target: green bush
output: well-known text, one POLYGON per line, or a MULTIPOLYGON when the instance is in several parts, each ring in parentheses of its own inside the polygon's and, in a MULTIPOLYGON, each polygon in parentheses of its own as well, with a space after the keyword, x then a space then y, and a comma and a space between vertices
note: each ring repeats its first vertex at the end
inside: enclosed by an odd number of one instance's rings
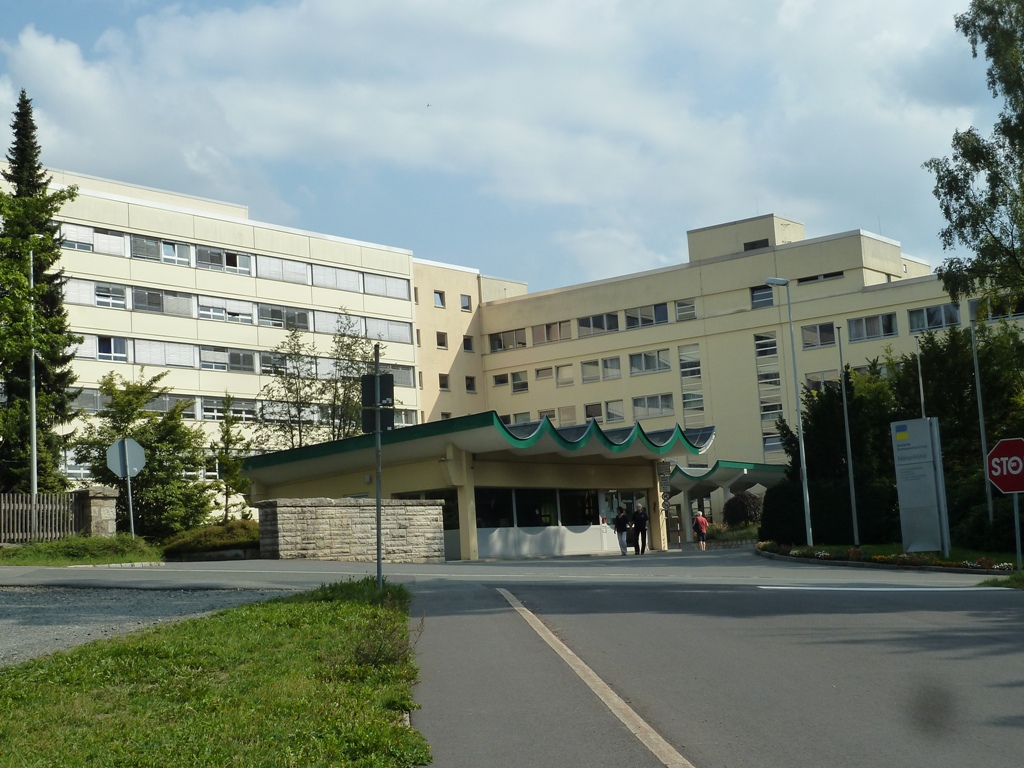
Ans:
POLYGON ((1008 498, 995 498, 993 521, 989 523, 987 504, 981 503, 972 508, 955 523, 951 520, 951 539, 955 545, 979 550, 996 551, 1015 551, 1015 540, 1012 504, 1008 498))
POLYGON ((233 520, 223 523, 207 525, 177 534, 166 540, 163 545, 164 553, 170 555, 188 553, 218 551, 230 549, 245 549, 259 546, 259 524, 252 520, 233 520))
POLYGON ((746 491, 742 491, 731 496, 725 503, 723 507, 723 516, 725 524, 730 527, 744 526, 759 523, 761 519, 763 506, 761 496, 750 493, 746 491))
POLYGON ((757 538, 759 528, 755 525, 749 525, 736 527, 728 526, 724 524, 714 523, 708 525, 707 536, 707 541, 743 541, 757 538))
MULTIPOLYGON (((846 544, 853 541, 852 520, 848 484, 842 481, 811 481, 809 485, 812 531, 815 544, 846 544)), ((782 544, 806 544, 806 534, 801 483, 786 480, 765 493, 759 539, 776 541, 782 544)), ((882 543, 900 539, 901 534, 894 484, 885 482, 871 482, 857 485, 858 531, 862 543, 882 543)))
POLYGON ((764 493, 762 519, 757 538, 763 541, 771 540, 780 544, 789 544, 804 543, 806 539, 801 486, 787 479, 770 489, 764 493))

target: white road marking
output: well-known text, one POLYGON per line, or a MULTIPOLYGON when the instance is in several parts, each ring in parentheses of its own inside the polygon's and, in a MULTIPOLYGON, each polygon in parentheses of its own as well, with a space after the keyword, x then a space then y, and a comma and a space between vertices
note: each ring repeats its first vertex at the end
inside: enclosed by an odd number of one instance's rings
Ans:
POLYGON ((532 612, 525 608, 519 600, 505 589, 496 588, 537 633, 568 665, 627 728, 631 731, 666 768, 695 768, 692 764, 681 755, 646 722, 591 669, 549 630, 532 612))
POLYGON ((905 587, 901 586, 855 587, 827 586, 781 586, 757 585, 757 589, 770 590, 802 591, 853 592, 958 592, 981 591, 995 591, 1010 592, 1006 589, 997 587, 958 587, 954 586, 944 587, 905 587))

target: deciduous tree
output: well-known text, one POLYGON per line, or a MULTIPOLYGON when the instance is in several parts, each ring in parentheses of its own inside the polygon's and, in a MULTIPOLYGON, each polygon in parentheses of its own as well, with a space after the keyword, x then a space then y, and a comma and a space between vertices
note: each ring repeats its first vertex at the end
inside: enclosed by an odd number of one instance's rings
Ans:
POLYGON ((239 501, 238 497, 248 495, 252 481, 241 472, 244 459, 252 453, 252 442, 245 437, 242 431, 242 419, 234 410, 234 397, 226 392, 223 401, 223 413, 219 425, 217 439, 211 442, 210 449, 217 464, 218 484, 221 492, 224 496, 223 519, 226 524, 234 510, 240 510, 244 513, 247 507, 244 501, 239 501))
POLYGON ((1024 294, 1024 131, 1024 0, 972 0, 967 12, 955 17, 956 28, 969 39, 975 58, 981 50, 988 61, 987 80, 992 96, 1003 100, 1003 108, 989 138, 974 127, 953 134, 951 158, 934 158, 923 164, 935 177, 934 193, 947 224, 940 234, 944 248, 952 249, 959 245, 970 251, 969 255, 948 257, 937 271, 945 288, 954 300, 980 293, 987 303, 1018 305, 1024 294))
POLYGON ((305 340, 303 332, 293 327, 282 342, 273 348, 269 356, 270 380, 260 391, 256 432, 257 443, 262 450, 279 450, 296 448, 323 441, 324 423, 319 414, 322 397, 322 385, 317 376, 317 360, 314 343, 305 340))
POLYGON ((146 452, 146 465, 132 481, 134 526, 137 533, 153 539, 161 539, 205 522, 211 510, 211 485, 205 481, 206 455, 206 438, 202 428, 187 426, 182 417, 186 404, 180 401, 165 413, 153 410, 152 403, 171 389, 160 385, 167 371, 147 379, 143 371, 138 381, 131 381, 113 372, 109 373, 100 381, 99 389, 107 404, 88 423, 73 444, 79 462, 88 465, 93 476, 98 482, 118 487, 121 491, 118 501, 118 529, 128 531, 127 483, 109 470, 106 462, 107 450, 116 440, 127 437, 136 440, 146 452))
POLYGON ((329 358, 325 361, 326 369, 323 377, 321 394, 326 431, 325 440, 338 440, 361 434, 361 422, 362 408, 360 376, 373 371, 373 342, 359 333, 357 325, 351 317, 343 313, 339 318, 338 326, 333 336, 329 358))

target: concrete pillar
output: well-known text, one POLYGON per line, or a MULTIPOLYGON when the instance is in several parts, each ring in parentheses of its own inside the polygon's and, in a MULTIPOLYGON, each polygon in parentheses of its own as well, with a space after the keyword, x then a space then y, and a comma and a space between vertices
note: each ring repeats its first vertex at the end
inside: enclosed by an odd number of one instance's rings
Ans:
POLYGON ((443 474, 447 483, 456 488, 458 497, 460 560, 479 560, 479 552, 475 503, 475 485, 472 454, 462 450, 453 444, 448 444, 442 463, 443 474))
POLYGON ((666 515, 662 508, 659 488, 657 484, 652 488, 647 489, 648 513, 650 517, 650 531, 648 545, 651 550, 666 550, 668 546, 666 515))
POLYGON ((119 493, 117 488, 102 486, 92 486, 75 492, 74 504, 76 509, 76 532, 93 537, 112 537, 116 535, 116 504, 119 493))
POLYGON ((688 491, 683 491, 682 495, 681 518, 686 541, 690 543, 694 541, 692 528, 693 520, 692 500, 688 491))

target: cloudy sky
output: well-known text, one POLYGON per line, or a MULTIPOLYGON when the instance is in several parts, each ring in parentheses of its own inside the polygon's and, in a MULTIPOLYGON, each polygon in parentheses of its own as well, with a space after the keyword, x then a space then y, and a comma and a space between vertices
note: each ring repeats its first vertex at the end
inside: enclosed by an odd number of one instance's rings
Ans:
MULTIPOLYGON (((809 237, 862 228, 902 241, 904 252, 937 265, 944 256, 937 235, 943 223, 922 161, 948 153, 953 130, 975 125, 988 133, 998 106, 985 88, 983 61, 972 60, 968 42, 954 31, 953 15, 966 9, 969 0, 391 0, 212 0, 172 3, 155 0, 7 0, 0 16, 0 113, 10 115, 22 87, 33 100, 45 165, 245 205, 255 219, 410 249, 419 257, 478 268, 485 274, 524 280, 537 290, 686 261, 686 230, 772 212, 802 222, 809 237)), ((1 146, 10 145, 9 117, 0 121, 1 146)))

